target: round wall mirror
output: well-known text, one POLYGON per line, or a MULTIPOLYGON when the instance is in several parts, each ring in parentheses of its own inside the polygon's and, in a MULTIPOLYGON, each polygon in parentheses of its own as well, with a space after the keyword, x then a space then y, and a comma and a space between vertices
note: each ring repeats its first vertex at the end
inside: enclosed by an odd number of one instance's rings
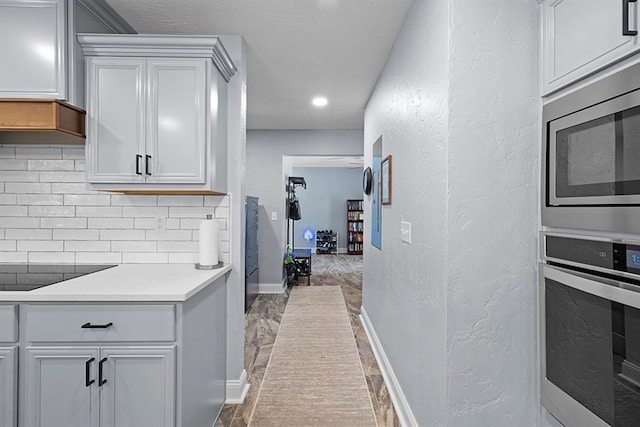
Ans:
POLYGON ((371 195, 373 175, 370 167, 368 167, 364 170, 363 177, 363 190, 366 195, 371 195))

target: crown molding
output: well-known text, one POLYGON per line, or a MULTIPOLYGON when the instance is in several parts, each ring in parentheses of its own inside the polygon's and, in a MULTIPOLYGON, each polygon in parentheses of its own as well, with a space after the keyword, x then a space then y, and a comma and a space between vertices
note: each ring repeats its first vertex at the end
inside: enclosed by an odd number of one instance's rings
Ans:
POLYGON ((78 34, 78 39, 85 56, 149 57, 204 58, 211 59, 220 73, 227 82, 236 74, 237 70, 230 57, 219 38, 214 36, 164 35, 135 34, 131 35, 111 34, 106 35, 100 34, 78 34))

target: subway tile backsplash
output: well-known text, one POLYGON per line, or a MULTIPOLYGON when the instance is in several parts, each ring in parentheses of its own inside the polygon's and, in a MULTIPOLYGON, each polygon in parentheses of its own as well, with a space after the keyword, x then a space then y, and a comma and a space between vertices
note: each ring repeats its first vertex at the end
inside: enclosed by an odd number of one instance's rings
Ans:
POLYGON ((86 189, 84 184, 85 148, 52 146, 22 146, 0 145, 0 262, 103 263, 195 263, 198 257, 198 231, 200 220, 208 214, 214 215, 220 226, 221 260, 229 262, 230 243, 229 220, 229 196, 127 195, 102 193, 86 189), (164 218, 164 230, 155 230, 156 217, 164 218))

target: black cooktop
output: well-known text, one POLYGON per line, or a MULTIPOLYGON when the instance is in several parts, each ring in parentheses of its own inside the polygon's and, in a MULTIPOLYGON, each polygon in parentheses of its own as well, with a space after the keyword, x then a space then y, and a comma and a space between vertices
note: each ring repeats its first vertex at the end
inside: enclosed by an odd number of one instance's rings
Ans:
POLYGON ((27 291, 51 285, 66 280, 114 267, 115 265, 62 264, 6 264, 0 263, 0 291, 27 291))

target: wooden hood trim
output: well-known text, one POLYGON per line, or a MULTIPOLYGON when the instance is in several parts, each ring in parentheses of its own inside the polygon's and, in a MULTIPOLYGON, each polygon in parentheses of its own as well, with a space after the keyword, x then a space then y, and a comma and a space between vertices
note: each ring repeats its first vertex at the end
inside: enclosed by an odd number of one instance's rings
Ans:
POLYGON ((59 100, 47 99, 0 99, 0 143, 11 144, 17 143, 56 144, 60 143, 71 144, 84 144, 85 136, 85 111, 59 100))

